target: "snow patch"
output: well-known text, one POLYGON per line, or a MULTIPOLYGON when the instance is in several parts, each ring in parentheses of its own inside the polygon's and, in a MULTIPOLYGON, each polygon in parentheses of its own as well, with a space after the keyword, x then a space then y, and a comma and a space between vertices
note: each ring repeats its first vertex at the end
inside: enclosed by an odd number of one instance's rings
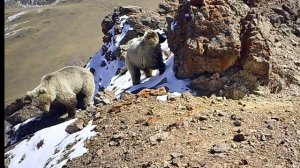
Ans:
POLYGON ((92 125, 92 121, 89 122, 87 126, 80 131, 72 134, 65 133, 65 128, 72 123, 78 119, 73 119, 63 123, 41 130, 37 132, 28 140, 24 140, 17 145, 11 150, 5 153, 10 159, 9 168, 38 167, 62 167, 66 163, 68 159, 73 159, 82 155, 88 151, 84 146, 84 141, 96 135, 98 133, 92 131, 96 125, 92 125), (72 144, 70 143, 74 143, 73 147, 66 149, 67 145, 72 144), (69 155, 64 159, 65 155, 69 153, 69 155))
POLYGON ((167 100, 168 96, 167 95, 163 95, 161 96, 157 96, 156 99, 162 102, 168 101, 167 100))
MULTIPOLYGON (((117 70, 125 65, 124 61, 122 61, 118 58, 117 60, 109 61, 107 61, 103 52, 102 49, 87 63, 87 67, 96 69, 95 70, 95 72, 94 76, 96 85, 95 92, 99 92, 99 88, 107 88, 110 84, 111 80, 116 74, 117 70), (101 66, 102 61, 103 62, 107 65, 102 67, 101 66)), ((115 36, 114 31, 114 27, 108 32, 113 35, 110 42, 107 44, 104 46, 108 48, 107 52, 109 52, 114 53, 119 46, 120 41, 122 40, 128 31, 132 29, 130 25, 126 24, 126 19, 127 21, 128 16, 124 16, 120 17, 122 27, 122 33, 119 35, 115 36)))
POLYGON ((7 32, 15 30, 16 28, 22 24, 28 23, 30 21, 26 21, 24 22, 18 23, 11 25, 6 28, 5 27, 5 32, 7 32))
POLYGON ((27 11, 23 11, 21 12, 20 12, 14 15, 8 17, 8 20, 11 22, 15 21, 17 19, 23 15, 27 13, 27 11))
POLYGON ((29 4, 25 4, 20 1, 17 2, 17 6, 24 8, 36 7, 40 7, 49 6, 55 5, 61 0, 56 0, 54 3, 46 5, 33 5, 35 1, 36 0, 31 0, 31 4, 27 3, 29 4))

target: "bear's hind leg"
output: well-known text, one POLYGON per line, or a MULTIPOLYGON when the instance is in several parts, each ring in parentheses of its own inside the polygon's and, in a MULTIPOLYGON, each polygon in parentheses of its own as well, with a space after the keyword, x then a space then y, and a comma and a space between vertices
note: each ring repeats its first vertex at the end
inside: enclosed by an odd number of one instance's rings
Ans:
POLYGON ((158 68, 159 70, 160 75, 162 75, 165 71, 166 67, 165 62, 164 64, 162 60, 159 64, 158 68))
POLYGON ((81 102, 77 102, 81 104, 81 108, 84 109, 86 109, 91 103, 93 106, 94 102, 93 101, 95 89, 94 80, 93 76, 91 79, 87 78, 87 80, 89 80, 94 83, 92 84, 88 82, 85 83, 82 88, 81 94, 83 95, 83 100, 82 98, 81 102))
POLYGON ((76 107, 78 102, 77 101, 76 94, 74 93, 66 93, 65 96, 66 100, 64 100, 64 103, 66 107, 68 113, 68 117, 71 118, 73 118, 75 116, 76 112, 76 107))
POLYGON ((93 99, 94 91, 90 91, 86 93, 85 96, 82 101, 82 108, 85 109, 91 104, 93 104, 93 99))
POLYGON ((145 75, 147 78, 152 77, 152 70, 150 69, 145 69, 143 70, 145 74, 145 75))

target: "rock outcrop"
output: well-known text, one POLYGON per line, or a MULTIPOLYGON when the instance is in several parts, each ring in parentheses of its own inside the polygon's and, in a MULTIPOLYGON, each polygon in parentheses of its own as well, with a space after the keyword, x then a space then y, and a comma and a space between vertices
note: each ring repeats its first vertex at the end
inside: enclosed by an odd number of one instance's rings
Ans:
MULTIPOLYGON (((187 78, 196 77, 204 73, 211 73, 221 72, 236 64, 239 57, 240 48, 239 31, 240 27, 239 20, 240 17, 237 17, 235 12, 231 9, 230 4, 225 3, 225 1, 202 1, 202 3, 198 1, 183 1, 179 6, 177 15, 175 17, 173 22, 169 23, 168 30, 169 43, 168 43, 171 50, 175 55, 175 72, 177 77, 182 78, 187 78)), ((246 8, 240 10, 248 10, 246 8)))
MULTIPOLYGON (((260 85, 266 85, 271 81, 279 81, 274 76, 272 69, 276 68, 275 72, 278 73, 278 61, 274 62, 279 54, 274 51, 274 43, 278 42, 277 36, 281 34, 293 39, 298 35, 298 31, 299 9, 297 12, 297 2, 287 2, 284 4, 278 1, 271 2, 267 1, 228 1, 220 0, 216 1, 208 0, 180 0, 177 10, 166 10, 169 11, 176 11, 173 19, 168 21, 168 44, 175 57, 174 71, 178 78, 193 78, 190 87, 198 92, 200 96, 214 93, 234 99, 239 99, 252 92, 260 85), (282 25, 286 25, 283 30, 282 25), (269 8, 268 3, 272 4, 269 8)), ((293 46, 297 46, 298 38, 292 41, 293 46)), ((298 81, 293 79, 292 81, 298 81)))

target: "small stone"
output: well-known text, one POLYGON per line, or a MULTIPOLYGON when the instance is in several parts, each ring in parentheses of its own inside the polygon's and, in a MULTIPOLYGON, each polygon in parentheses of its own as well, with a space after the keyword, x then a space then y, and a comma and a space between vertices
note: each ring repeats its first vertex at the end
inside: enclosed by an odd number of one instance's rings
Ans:
POLYGON ((232 143, 231 146, 234 150, 235 149, 238 147, 235 143, 232 143))
POLYGON ((221 117, 226 116, 226 113, 224 112, 220 112, 219 111, 218 116, 223 116, 221 117))
POLYGON ((200 130, 206 130, 208 128, 204 127, 200 127, 200 130))
POLYGON ((36 145, 38 149, 43 146, 44 142, 44 140, 42 140, 38 143, 36 144, 38 145, 36 145))
POLYGON ((240 133, 235 135, 234 134, 233 141, 240 142, 245 141, 246 140, 244 134, 240 133))
POLYGON ((193 110, 195 108, 190 104, 186 104, 186 109, 189 111, 193 110))
POLYGON ((164 132, 162 133, 158 133, 154 135, 149 137, 150 141, 150 143, 154 145, 158 143, 156 142, 158 142, 162 141, 167 140, 167 139, 169 135, 169 133, 168 132, 164 132))
POLYGON ((210 128, 213 128, 213 125, 209 125, 206 127, 210 128))
POLYGON ((209 118, 205 115, 200 115, 202 116, 197 116, 194 118, 200 121, 208 120, 206 119, 209 118))
POLYGON ((182 158, 183 156, 183 154, 178 152, 173 152, 173 154, 172 152, 170 156, 173 158, 182 158))
POLYGON ((82 129, 83 129, 84 122, 82 120, 78 120, 76 121, 70 125, 67 126, 65 130, 67 133, 71 134, 75 132, 80 131, 82 129))
POLYGON ((275 116, 272 116, 271 119, 277 121, 279 121, 279 117, 275 116))
POLYGON ((241 122, 239 121, 234 121, 233 124, 235 126, 241 126, 241 122))
POLYGON ((267 128, 271 130, 273 130, 274 129, 272 125, 268 125, 267 128))
POLYGON ((240 159, 239 165, 248 165, 248 161, 246 159, 242 159, 241 161, 240 159))
POLYGON ((142 118, 141 118, 137 120, 136 119, 135 124, 141 124, 145 122, 146 120, 142 118))
POLYGON ((266 138, 264 134, 261 134, 260 137, 260 141, 266 141, 266 138))
POLYGON ((220 153, 224 153, 229 151, 230 149, 228 145, 226 144, 217 144, 219 145, 214 144, 210 150, 209 152, 212 154, 220 153))
POLYGON ((177 167, 181 167, 181 164, 179 159, 177 158, 173 158, 172 161, 171 165, 172 163, 172 165, 177 167))
POLYGON ((169 125, 168 126, 166 129, 168 131, 173 130, 171 129, 181 128, 179 127, 183 126, 183 122, 181 121, 177 121, 169 125))
POLYGON ((300 66, 300 61, 296 61, 293 63, 297 66, 300 66))

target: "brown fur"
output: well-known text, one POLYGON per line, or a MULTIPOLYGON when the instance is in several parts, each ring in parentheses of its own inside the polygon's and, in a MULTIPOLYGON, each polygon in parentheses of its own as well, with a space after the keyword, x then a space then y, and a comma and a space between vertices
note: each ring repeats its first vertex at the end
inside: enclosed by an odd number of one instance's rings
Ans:
POLYGON ((41 82, 36 88, 26 94, 32 98, 34 104, 35 104, 42 110, 48 112, 52 103, 56 101, 66 106, 67 111, 69 117, 73 117, 76 111, 76 107, 79 103, 82 108, 87 108, 88 104, 92 102, 95 88, 94 78, 91 72, 87 69, 79 67, 74 66, 70 66, 61 69, 57 71, 53 72, 42 77, 41 82), (78 103, 78 95, 82 95, 82 99, 78 103))
POLYGON ((127 67, 131 75, 133 83, 133 85, 139 84, 140 82, 140 77, 141 75, 140 70, 144 70, 146 77, 151 77, 152 73, 151 73, 153 69, 159 69, 160 74, 162 74, 165 70, 165 64, 163 63, 162 52, 160 46, 158 33, 152 30, 147 30, 144 35, 145 36, 141 37, 136 41, 132 43, 127 52, 125 60, 126 64, 127 67))

